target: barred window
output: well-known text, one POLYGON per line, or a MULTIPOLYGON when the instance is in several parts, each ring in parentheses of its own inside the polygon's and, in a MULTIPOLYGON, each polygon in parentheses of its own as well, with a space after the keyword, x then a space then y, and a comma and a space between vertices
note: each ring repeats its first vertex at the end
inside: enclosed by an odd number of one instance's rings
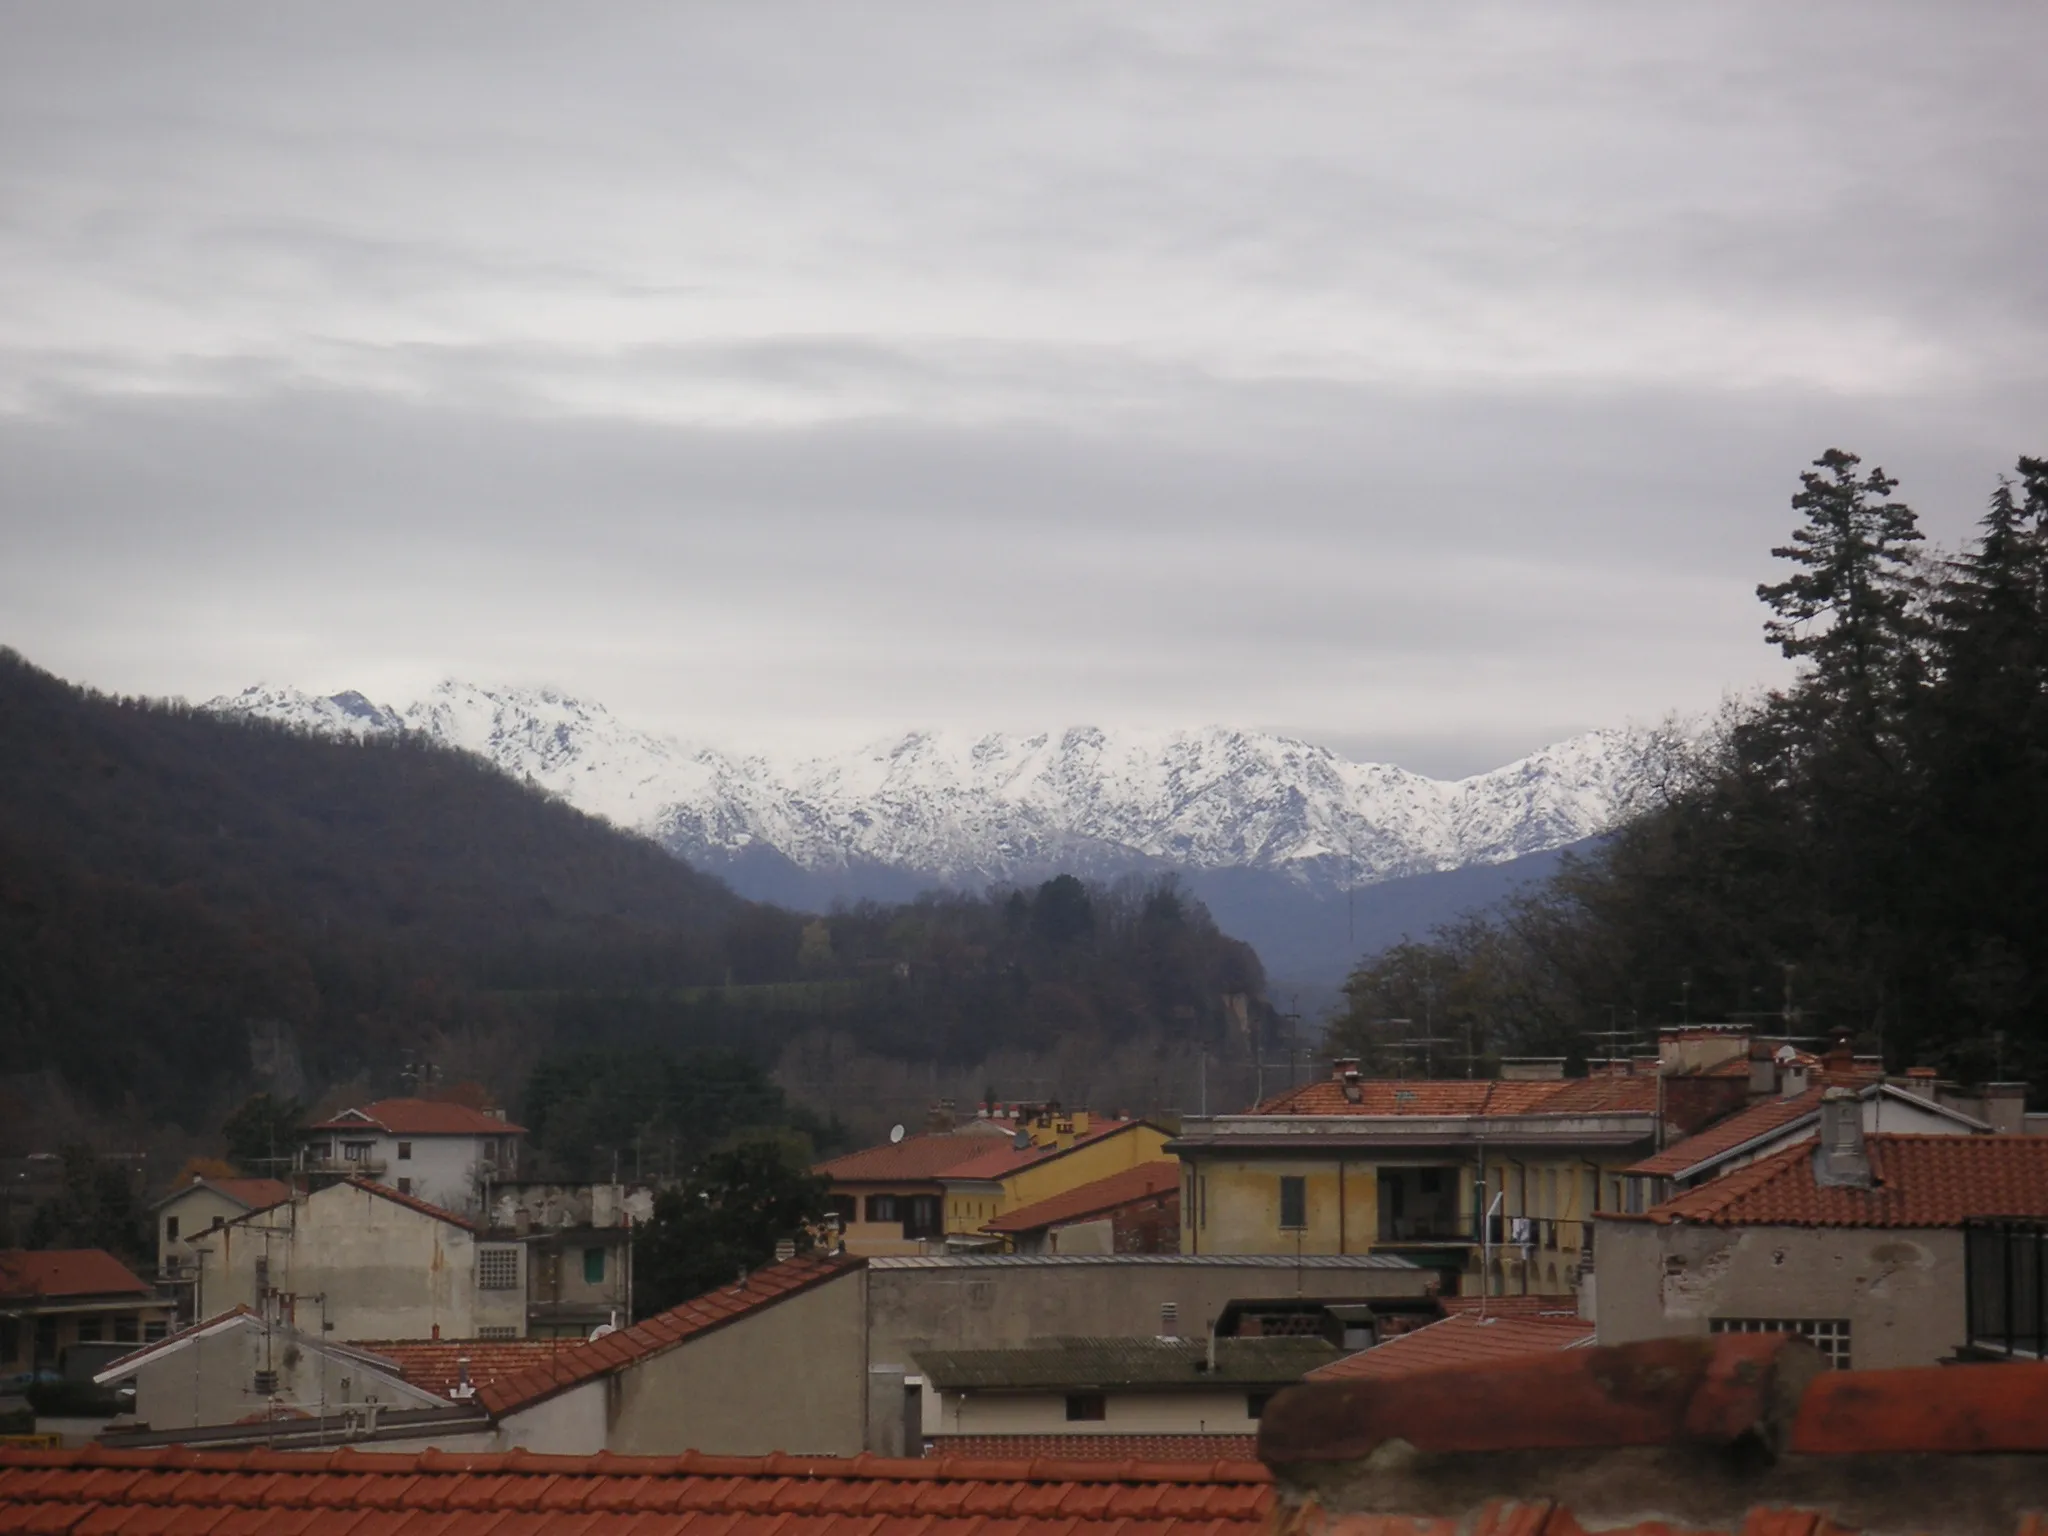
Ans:
POLYGON ((1717 1334, 1736 1333, 1794 1333, 1812 1343, 1835 1369, 1849 1369, 1851 1365, 1851 1323, 1845 1319, 1769 1319, 1715 1318, 1710 1321, 1710 1331, 1717 1334))
POLYGON ((478 1250, 478 1285, 480 1289, 491 1290, 517 1289, 518 1283, 518 1247, 509 1245, 484 1246, 478 1250))

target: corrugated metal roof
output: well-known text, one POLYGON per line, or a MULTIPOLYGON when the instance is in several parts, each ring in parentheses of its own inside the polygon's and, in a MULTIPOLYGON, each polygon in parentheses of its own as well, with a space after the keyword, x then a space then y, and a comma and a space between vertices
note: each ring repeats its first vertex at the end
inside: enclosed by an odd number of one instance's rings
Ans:
POLYGON ((875 1256, 865 1260, 870 1270, 1086 1266, 1107 1265, 1135 1266, 1234 1267, 1285 1270, 1303 1269, 1324 1270, 1412 1270, 1419 1267, 1406 1258, 1389 1254, 1347 1255, 1156 1255, 1134 1254, 1082 1255, 959 1254, 875 1256))
POLYGON ((1321 1337, 1223 1338, 1215 1342, 1214 1369, 1210 1369, 1208 1340, 1125 1337, 1063 1338, 1007 1349, 917 1351, 913 1358, 929 1383, 940 1390, 1100 1390, 1113 1389, 1198 1390, 1220 1386, 1282 1386, 1300 1379, 1308 1371, 1338 1362, 1342 1353, 1321 1337))

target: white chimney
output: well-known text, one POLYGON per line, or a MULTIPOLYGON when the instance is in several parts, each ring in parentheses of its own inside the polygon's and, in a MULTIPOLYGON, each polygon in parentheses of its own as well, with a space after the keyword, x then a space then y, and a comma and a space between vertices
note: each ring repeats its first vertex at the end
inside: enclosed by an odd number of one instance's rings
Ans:
POLYGON ((1864 1134, 1861 1097, 1853 1090, 1845 1087, 1831 1087, 1822 1094, 1818 1140, 1814 1155, 1815 1184, 1825 1187, 1871 1188, 1873 1181, 1864 1134))

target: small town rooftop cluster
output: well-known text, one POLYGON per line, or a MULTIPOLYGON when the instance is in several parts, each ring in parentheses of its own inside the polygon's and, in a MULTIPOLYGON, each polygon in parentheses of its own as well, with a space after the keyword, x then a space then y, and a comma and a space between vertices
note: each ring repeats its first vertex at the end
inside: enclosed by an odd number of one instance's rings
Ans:
POLYGON ((920 1130, 821 1164, 831 1206, 777 1256, 682 1304, 642 1316, 633 1305, 632 1234, 652 1210, 652 1188, 523 1179, 519 1125, 480 1105, 383 1100, 321 1120, 278 1178, 192 1178, 158 1200, 153 1278, 98 1252, 0 1254, 0 1366, 129 1394, 83 1449, 10 1463, 7 1496, 55 1529, 76 1510, 173 1509, 197 1529, 228 1522, 258 1484, 312 1512, 329 1496, 263 1456, 340 1456, 386 1516, 466 1511, 675 1520, 804 1513, 780 1485, 837 1478, 833 1518, 972 1509, 991 1519, 1130 1516, 1197 1520, 1211 1497, 1301 1536, 1357 1521, 1507 1519, 1542 1525, 1666 1518, 1704 1531, 1746 1527, 1752 1509, 1779 1502, 1858 1524, 1843 1470, 1895 1452, 2018 1457, 1963 1523, 2015 1528, 2043 1446, 1968 1425, 1989 1405, 2019 1411, 2044 1392, 2042 1274, 2048 1271, 2048 1141, 2017 1085, 1962 1086, 1731 1027, 1666 1031, 1658 1054, 1567 1077, 1558 1063, 1512 1062, 1497 1080, 1373 1080, 1350 1060, 1241 1112, 1160 1120, 1039 1105, 936 1106, 920 1130), (1726 1478, 1679 1503, 1632 1506, 1601 1491, 1625 1449, 1639 1461, 1704 1445, 1727 1450, 1726 1478), (1480 1467, 1468 1459, 1511 1447, 1546 1455, 1480 1467), (1881 1415, 1837 1379, 1889 1393, 1881 1415))

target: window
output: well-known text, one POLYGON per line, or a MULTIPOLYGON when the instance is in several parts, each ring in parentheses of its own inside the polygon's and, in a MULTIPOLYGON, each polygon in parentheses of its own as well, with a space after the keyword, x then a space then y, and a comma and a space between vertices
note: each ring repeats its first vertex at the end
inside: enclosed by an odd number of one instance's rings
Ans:
POLYGON ((344 1142, 343 1147, 344 1160, 352 1162, 361 1162, 369 1160, 373 1147, 372 1142, 344 1142))
POLYGON ((1710 1331, 1715 1334, 1784 1332, 1796 1334, 1812 1343, 1835 1369, 1849 1369, 1851 1364, 1851 1325, 1847 1319, 1762 1319, 1717 1318, 1710 1320, 1710 1331))
POLYGON ((103 1320, 96 1316, 85 1316, 78 1319, 76 1334, 77 1340, 84 1343, 99 1342, 102 1337, 103 1320))
POLYGON ((943 1232, 941 1204, 937 1196, 921 1195, 911 1197, 901 1202, 904 1209, 904 1234, 906 1238, 934 1237, 943 1232))
POLYGON ((1066 1420, 1070 1422, 1099 1422, 1106 1419, 1106 1396, 1099 1392, 1068 1394, 1065 1401, 1066 1420))
POLYGON ((478 1340, 512 1340, 519 1336, 517 1327, 509 1325, 486 1325, 478 1327, 477 1334, 478 1340))
POLYGON ((1280 1208, 1279 1224, 1282 1229, 1295 1230, 1303 1229, 1307 1226, 1306 1213, 1306 1179, 1301 1176, 1282 1176, 1279 1180, 1280 1208))
POLYGON ((113 1321, 113 1341, 119 1343, 133 1343, 140 1341, 139 1319, 133 1313, 117 1315, 113 1321))
POLYGON ((398 1141, 397 1146, 397 1159, 403 1161, 410 1161, 412 1157, 412 1143, 408 1141, 398 1141))
POLYGON ((413 1191, 411 1177, 401 1176, 397 1180, 397 1192, 403 1195, 411 1195, 413 1191))
POLYGON ((518 1247, 509 1245, 493 1245, 479 1248, 477 1263, 478 1287, 487 1290, 505 1290, 516 1289, 518 1285, 518 1247))
POLYGON ((1270 1391, 1247 1393, 1246 1404, 1246 1414, 1249 1419, 1256 1420, 1261 1419, 1266 1408, 1274 1394, 1270 1391))
POLYGON ((897 1198, 892 1195, 869 1195, 866 1202, 867 1221, 871 1223, 890 1223, 900 1221, 897 1198))
POLYGON ((604 1282, 606 1270, 606 1249, 601 1247, 588 1247, 583 1250, 583 1278, 587 1284, 600 1285, 604 1282))
POLYGON ((166 1242, 178 1242, 180 1227, 180 1221, 178 1217, 172 1216, 165 1219, 164 1232, 166 1242))
POLYGON ((145 1322, 143 1333, 144 1342, 158 1342, 168 1337, 168 1323, 163 1320, 145 1322))

